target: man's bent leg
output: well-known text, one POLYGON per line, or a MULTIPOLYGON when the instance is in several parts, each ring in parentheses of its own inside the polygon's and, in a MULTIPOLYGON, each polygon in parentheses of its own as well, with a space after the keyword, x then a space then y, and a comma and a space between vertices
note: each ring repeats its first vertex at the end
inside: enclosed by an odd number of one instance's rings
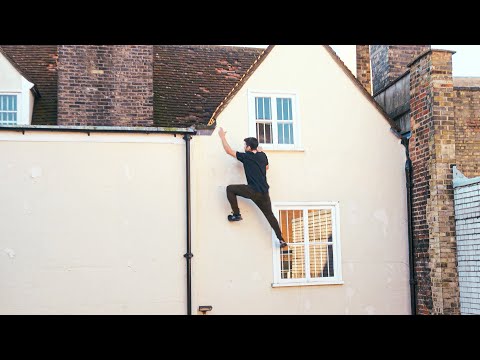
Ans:
POLYGON ((227 194, 227 198, 231 206, 234 215, 239 215, 240 211, 238 207, 237 196, 237 195, 246 198, 251 199, 253 191, 247 186, 249 185, 229 185, 226 189, 227 194))

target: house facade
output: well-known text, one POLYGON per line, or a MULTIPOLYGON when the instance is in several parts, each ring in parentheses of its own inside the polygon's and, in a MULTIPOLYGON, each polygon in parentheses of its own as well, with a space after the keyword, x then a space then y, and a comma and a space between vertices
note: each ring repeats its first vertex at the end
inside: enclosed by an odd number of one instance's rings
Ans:
MULTIPOLYGON (((272 46, 265 50, 207 46, 60 46, 48 59, 56 59, 55 71, 44 62, 49 76, 57 76, 57 114, 37 121, 34 107, 31 124, 3 124, 0 131, 1 197, 0 260, 1 287, 0 312, 6 314, 29 313, 202 314, 202 308, 209 314, 410 314, 407 202, 404 168, 406 157, 396 126, 328 46, 272 46), (226 221, 230 210, 224 189, 230 184, 246 183, 241 163, 224 153, 217 131, 222 126, 233 149, 242 150, 245 136, 258 137, 269 159, 268 179, 273 209, 289 247, 281 251, 268 223, 250 200, 238 199, 244 221, 233 223, 226 221)), ((21 76, 22 48, 2 47, 6 65, 21 76)), ((41 83, 32 76, 30 82, 38 88, 38 105, 43 100, 41 83)))

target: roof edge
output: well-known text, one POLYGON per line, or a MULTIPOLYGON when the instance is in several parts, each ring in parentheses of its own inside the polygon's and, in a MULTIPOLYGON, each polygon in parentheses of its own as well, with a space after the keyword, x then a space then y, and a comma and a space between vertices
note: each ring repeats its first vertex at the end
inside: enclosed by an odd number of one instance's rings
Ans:
POLYGON ((51 125, 24 125, 20 126, 16 125, 11 126, 7 125, 0 126, 0 131, 53 131, 76 132, 105 132, 128 133, 145 133, 147 134, 154 133, 186 134, 196 134, 196 130, 195 127, 182 128, 170 127, 135 127, 113 126, 73 126, 51 125))
POLYGON ((243 86, 248 79, 254 72, 267 56, 276 45, 269 45, 257 58, 249 68, 244 74, 238 81, 227 95, 217 107, 208 121, 207 126, 209 127, 216 123, 216 119, 218 116, 243 86))
MULTIPOLYGON (((247 80, 264 60, 274 47, 276 45, 269 45, 259 56, 238 82, 213 113, 209 121, 207 126, 213 125, 219 115, 235 95, 243 86, 247 80)), ((323 45, 323 46, 331 56, 333 60, 337 63, 344 72, 353 82, 382 115, 392 128, 398 133, 400 132, 400 128, 398 126, 388 115, 368 92, 338 56, 334 50, 328 45, 323 45)))

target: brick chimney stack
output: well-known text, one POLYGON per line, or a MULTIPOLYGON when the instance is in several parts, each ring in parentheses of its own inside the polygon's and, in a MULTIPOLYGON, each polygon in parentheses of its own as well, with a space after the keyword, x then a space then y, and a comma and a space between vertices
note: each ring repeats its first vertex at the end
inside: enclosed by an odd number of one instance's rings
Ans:
POLYGON ((431 45, 370 45, 371 65, 373 89, 373 95, 374 95, 381 91, 393 81, 408 70, 408 64, 423 53, 431 49, 431 45))
POLYGON ((357 78, 367 91, 372 95, 371 80, 371 73, 370 54, 369 45, 356 45, 356 58, 357 78))
POLYGON ((153 126, 153 45, 63 45, 58 47, 58 125, 122 126, 153 126))
POLYGON ((457 267, 454 206, 454 197, 452 183, 452 167, 456 162, 454 94, 452 71, 452 52, 444 50, 432 50, 415 60, 410 67, 410 83, 411 135, 409 147, 413 168, 413 232, 415 252, 415 265, 418 282, 418 314, 446 314, 451 315, 460 313, 458 272, 457 267))

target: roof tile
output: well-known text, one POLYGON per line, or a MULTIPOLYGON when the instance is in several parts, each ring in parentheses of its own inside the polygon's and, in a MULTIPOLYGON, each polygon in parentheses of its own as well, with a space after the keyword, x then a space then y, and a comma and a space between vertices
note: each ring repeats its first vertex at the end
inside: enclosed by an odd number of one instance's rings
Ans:
POLYGON ((202 45, 154 45, 154 123, 158 126, 177 126, 206 125, 220 102, 224 99, 247 70, 263 51, 263 49, 242 47, 202 45))

